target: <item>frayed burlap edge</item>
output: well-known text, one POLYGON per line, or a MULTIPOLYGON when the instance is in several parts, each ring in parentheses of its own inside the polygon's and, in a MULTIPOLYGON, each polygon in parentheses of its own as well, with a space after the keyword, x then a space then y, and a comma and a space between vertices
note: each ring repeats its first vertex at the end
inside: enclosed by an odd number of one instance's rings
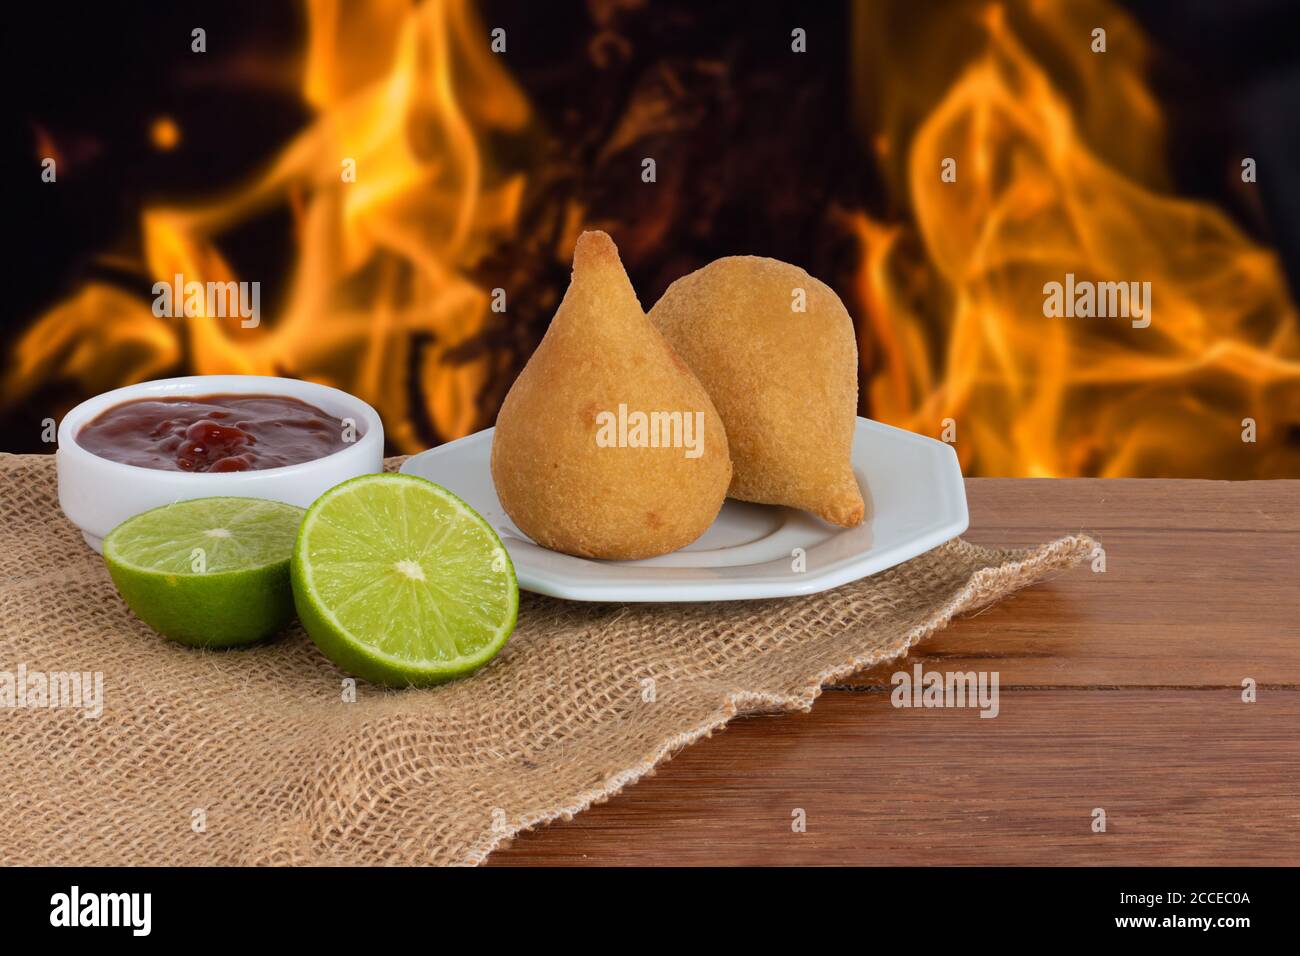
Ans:
MULTIPOLYGON (((1085 560, 1097 544, 1087 535, 1071 535, 1032 549, 1012 553, 1023 556, 1003 564, 978 570, 952 599, 938 609, 928 620, 905 633, 896 643, 880 650, 854 656, 811 677, 800 691, 790 694, 735 692, 728 694, 721 706, 695 728, 672 736, 634 765, 611 777, 604 785, 581 792, 571 803, 559 808, 529 815, 470 845, 463 865, 481 866, 494 851, 508 845, 520 834, 560 820, 567 820, 597 804, 603 803, 671 759, 679 751, 725 727, 734 717, 809 710, 826 686, 868 668, 902 656, 923 639, 944 628, 959 614, 976 611, 1085 560)), ((950 543, 966 551, 979 550, 960 538, 950 543)))
POLYGON ((806 598, 702 606, 582 605, 529 597, 530 619, 494 663, 467 681, 409 695, 377 689, 356 712, 338 710, 324 689, 342 678, 298 629, 236 655, 181 649, 160 640, 119 601, 101 564, 58 510, 51 457, 0 455, 4 546, 0 551, 0 597, 6 600, 0 647, 31 668, 57 670, 67 662, 112 671, 116 696, 103 724, 88 725, 73 710, 14 710, 0 748, 11 771, 9 791, 0 803, 7 855, 15 859, 184 864, 480 863, 519 833, 573 815, 620 792, 684 748, 741 715, 809 709, 824 687, 854 672, 897 657, 959 614, 979 609, 1085 558, 1095 545, 1080 535, 1028 550, 992 550, 956 540, 869 579, 806 598), (636 677, 662 667, 688 678, 665 718, 647 726, 619 695, 636 677), (225 822, 199 845, 190 845, 189 808, 213 806, 225 822), (534 690, 551 700, 551 674, 559 669, 553 704, 521 713, 534 690), (93 761, 95 774, 61 772, 68 755, 93 761), (475 705, 493 701, 522 705, 509 712, 475 705), (498 823, 497 806, 516 808, 498 823))

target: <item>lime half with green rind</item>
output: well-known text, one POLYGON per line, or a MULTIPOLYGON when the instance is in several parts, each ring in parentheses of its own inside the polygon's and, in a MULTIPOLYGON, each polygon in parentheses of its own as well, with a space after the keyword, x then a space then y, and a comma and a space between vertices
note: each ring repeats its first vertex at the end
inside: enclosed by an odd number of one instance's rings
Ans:
POLYGON ((518 614, 518 587, 512 562, 496 531, 464 501, 443 487, 413 475, 358 476, 329 490, 309 507, 298 534, 291 567, 295 604, 304 627, 326 656, 348 673, 390 686, 427 686, 470 674, 493 658, 512 634, 518 614))
POLYGON ((134 516, 113 529, 104 539, 103 554, 111 578, 130 609, 148 625, 169 638, 194 646, 225 647, 252 643, 274 634, 292 620, 294 611, 290 581, 290 557, 304 510, 287 504, 255 498, 217 497, 181 501, 134 516))

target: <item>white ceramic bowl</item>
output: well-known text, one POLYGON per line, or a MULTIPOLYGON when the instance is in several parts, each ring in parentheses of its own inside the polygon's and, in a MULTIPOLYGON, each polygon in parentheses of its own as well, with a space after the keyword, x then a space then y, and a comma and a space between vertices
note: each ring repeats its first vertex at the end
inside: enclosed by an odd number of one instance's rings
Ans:
POLYGON ((82 532, 89 546, 102 552, 102 538, 119 523, 139 513, 176 501, 213 496, 235 496, 271 499, 305 508, 330 487, 350 478, 383 471, 384 434, 381 419, 371 406, 346 392, 323 385, 286 378, 244 375, 214 375, 183 377, 140 383, 116 389, 81 403, 64 416, 58 430, 57 470, 59 499, 63 512, 82 532), (75 442, 81 427, 107 409, 129 401, 150 398, 252 393, 292 397, 311 404, 338 418, 352 418, 363 433, 356 442, 326 457, 289 466, 240 472, 198 473, 166 471, 114 462, 91 453, 75 442))

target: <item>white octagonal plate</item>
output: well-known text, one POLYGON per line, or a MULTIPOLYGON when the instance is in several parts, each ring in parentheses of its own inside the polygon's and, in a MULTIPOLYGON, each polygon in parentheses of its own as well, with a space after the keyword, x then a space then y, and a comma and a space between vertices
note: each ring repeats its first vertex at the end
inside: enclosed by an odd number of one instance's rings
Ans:
POLYGON ((858 528, 842 529, 798 510, 727 500, 711 528, 691 545, 665 556, 635 561, 603 561, 570 556, 539 547, 516 527, 500 505, 490 474, 491 428, 409 458, 400 471, 433 480, 463 498, 496 528, 512 558, 521 588, 556 597, 579 601, 666 602, 759 599, 816 593, 877 573, 923 553, 961 534, 969 524, 964 485, 955 451, 945 443, 859 417, 856 427, 852 461, 866 504, 866 518, 858 528), (804 570, 795 570, 797 549, 802 549, 804 570))

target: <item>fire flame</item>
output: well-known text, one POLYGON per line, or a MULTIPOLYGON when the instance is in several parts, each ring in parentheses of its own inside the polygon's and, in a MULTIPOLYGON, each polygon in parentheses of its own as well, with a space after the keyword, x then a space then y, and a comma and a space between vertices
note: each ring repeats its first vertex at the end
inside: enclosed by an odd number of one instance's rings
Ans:
POLYGON ((237 276, 218 245, 223 233, 279 204, 292 210, 298 255, 285 289, 263 289, 263 302, 273 298, 280 306, 256 328, 241 328, 239 320, 213 315, 155 316, 151 303, 105 283, 91 283, 41 317, 17 345, 5 392, 10 399, 59 371, 88 392, 157 376, 182 363, 196 373, 287 374, 335 385, 367 399, 381 413, 390 443, 409 452, 425 446, 413 423, 421 416, 443 438, 459 437, 485 425, 479 392, 495 369, 490 354, 461 354, 493 317, 488 296, 468 275, 497 237, 514 232, 524 177, 492 167, 480 143, 490 133, 523 131, 530 121, 529 104, 486 46, 486 34, 465 1, 432 0, 417 7, 395 0, 364 4, 314 0, 308 4, 308 45, 302 92, 316 116, 258 178, 231 196, 191 208, 149 207, 142 213, 143 261, 137 268, 151 279, 225 283, 257 276, 237 276))
POLYGON ((882 168, 916 226, 880 223, 861 213, 848 216, 864 250, 856 285, 867 318, 859 328, 868 406, 880 419, 938 436, 948 421, 968 475, 1266 477, 1300 474, 1300 451, 1285 436, 1300 420, 1300 336, 1279 263, 1211 205, 1164 196, 1160 114, 1141 77, 1143 43, 1135 24, 1107 4, 1035 1, 1021 4, 987 4, 929 18, 931 34, 908 45, 858 49, 858 60, 912 84, 939 77, 945 86, 861 106, 881 135, 882 168), (1141 329, 1122 318, 1050 318, 1043 315, 1044 283, 1063 280, 1067 272, 1096 281, 1150 281, 1153 322, 1141 329), (975 46, 954 80, 947 80, 945 62, 963 43, 975 46), (1087 41, 1096 24, 1108 25, 1109 53, 1095 54, 1087 41), (889 148, 906 135, 910 110, 917 118, 905 153, 889 148), (957 157, 957 181, 941 181, 941 163, 957 157), (1257 423, 1256 443, 1242 442, 1247 417, 1257 423), (1073 103, 1056 77, 1066 77, 1077 94, 1073 103))
MULTIPOLYGON (((1276 258, 1210 205, 1169 195, 1161 113, 1144 80, 1145 45, 1136 23, 1106 0, 955 1, 923 17, 899 1, 853 5, 853 90, 858 121, 876 150, 889 201, 881 215, 846 210, 839 220, 860 242, 861 256, 848 298, 858 315, 866 414, 924 433, 952 432, 967 474, 1261 477, 1300 474, 1300 330, 1276 258), (1050 318, 1043 313, 1044 285, 1071 273, 1084 280, 1151 282, 1151 325, 1134 329, 1126 319, 1050 318), (1108 52, 1094 54, 1087 40, 1097 24, 1107 28, 1108 52), (958 161, 955 183, 939 177, 948 158, 958 161), (1242 441, 1246 418, 1256 422, 1257 442, 1242 441)), ((15 347, 3 396, 11 401, 56 376, 70 378, 84 394, 170 372, 285 374, 326 382, 360 395, 379 409, 394 447, 407 452, 484 427, 494 411, 483 389, 509 372, 503 358, 474 344, 503 321, 476 271, 490 251, 520 231, 525 175, 541 176, 534 156, 504 167, 486 144, 505 133, 526 140, 536 121, 466 1, 310 0, 302 95, 315 117, 258 177, 230 195, 193 207, 150 206, 142 212, 140 261, 130 267, 149 280, 238 281, 220 243, 229 231, 277 206, 293 213, 297 256, 286 284, 262 289, 269 314, 256 329, 216 315, 155 316, 146 299, 94 281, 38 319, 15 347)))

